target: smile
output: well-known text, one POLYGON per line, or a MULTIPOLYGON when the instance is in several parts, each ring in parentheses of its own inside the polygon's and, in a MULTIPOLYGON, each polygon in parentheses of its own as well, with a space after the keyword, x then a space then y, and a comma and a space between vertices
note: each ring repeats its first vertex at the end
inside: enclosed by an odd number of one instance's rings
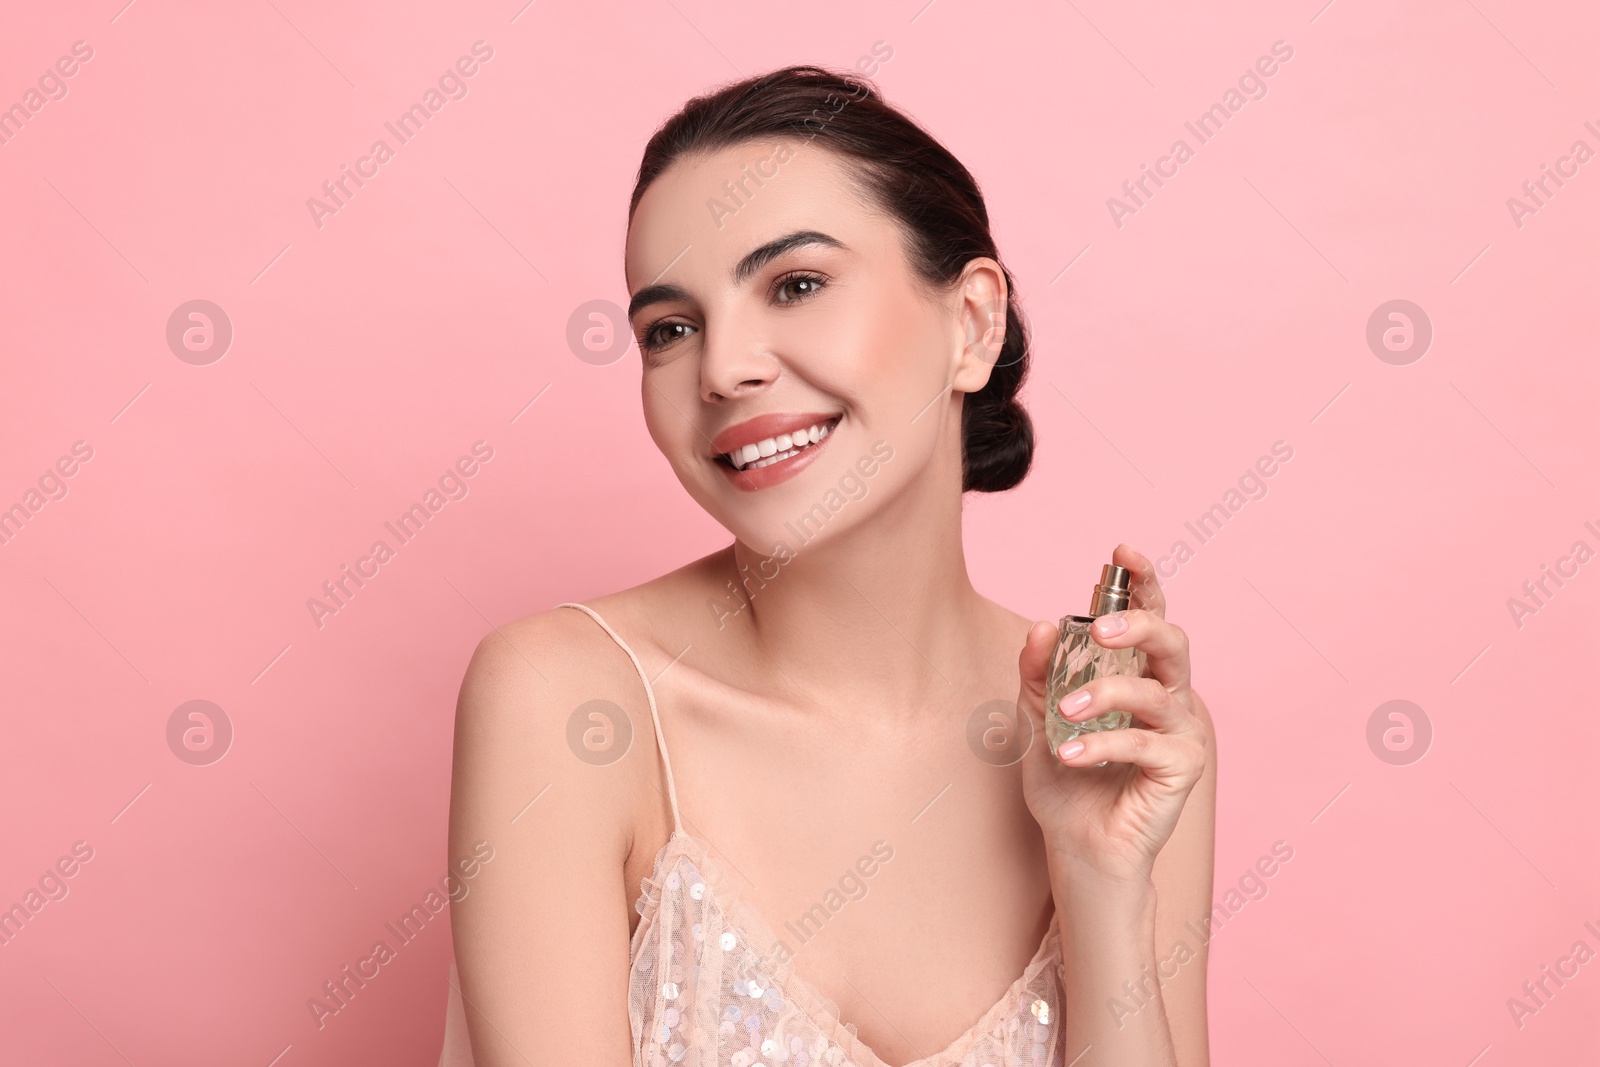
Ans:
POLYGON ((721 454, 718 458, 736 470, 755 470, 795 457, 826 438, 838 421, 837 417, 798 430, 747 444, 732 452, 721 454))

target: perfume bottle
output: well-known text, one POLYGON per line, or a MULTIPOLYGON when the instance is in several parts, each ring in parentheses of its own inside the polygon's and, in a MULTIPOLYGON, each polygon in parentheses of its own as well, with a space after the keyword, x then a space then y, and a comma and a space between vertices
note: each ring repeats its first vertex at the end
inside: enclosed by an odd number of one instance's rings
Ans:
POLYGON ((1094 587, 1088 615, 1065 615, 1058 624, 1058 640, 1047 670, 1046 685, 1046 734, 1052 753, 1063 743, 1077 738, 1083 733, 1126 728, 1131 724, 1132 713, 1113 709, 1085 721, 1075 722, 1064 719, 1058 711, 1061 700, 1094 678, 1115 674, 1141 676, 1145 674, 1147 655, 1141 650, 1133 647, 1113 649, 1099 645, 1089 631, 1097 616, 1125 610, 1130 602, 1130 574, 1127 569, 1113 564, 1103 566, 1100 582, 1094 587))

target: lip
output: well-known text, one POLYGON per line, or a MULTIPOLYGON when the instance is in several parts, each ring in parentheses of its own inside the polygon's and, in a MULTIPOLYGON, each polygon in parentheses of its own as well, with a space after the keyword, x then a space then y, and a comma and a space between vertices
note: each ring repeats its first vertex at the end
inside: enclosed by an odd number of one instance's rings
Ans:
MULTIPOLYGON (((843 417, 839 417, 832 431, 820 441, 805 448, 793 457, 755 469, 736 469, 718 460, 712 460, 726 478, 740 491, 753 492, 769 488, 793 478, 813 462, 832 443, 843 417)), ((796 424, 790 429, 800 429, 820 421, 826 421, 834 417, 819 418, 807 415, 812 421, 796 424)), ((774 435, 765 432, 762 437, 774 435)))
POLYGON ((838 413, 770 413, 757 416, 727 428, 716 435, 711 442, 712 458, 732 452, 737 448, 838 418, 838 413))

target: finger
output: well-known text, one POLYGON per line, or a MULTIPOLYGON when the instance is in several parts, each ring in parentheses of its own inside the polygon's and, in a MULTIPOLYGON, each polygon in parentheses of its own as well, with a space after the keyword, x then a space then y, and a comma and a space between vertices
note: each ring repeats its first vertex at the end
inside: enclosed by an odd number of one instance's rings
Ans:
POLYGON ((1115 648, 1137 647, 1147 655, 1146 675, 1159 681, 1169 689, 1178 692, 1186 691, 1190 683, 1189 643, 1186 633, 1179 627, 1147 609, 1128 609, 1098 617, 1091 629, 1092 636, 1102 647, 1115 648))
POLYGON ((1027 633, 1023 648, 1019 654, 1019 671, 1021 682, 1019 692, 1019 702, 1028 713, 1042 717, 1045 709, 1046 683, 1049 660, 1057 637, 1057 626, 1045 621, 1036 621, 1027 633))
POLYGON ((1132 764, 1141 767, 1150 777, 1180 785, 1194 782, 1203 768, 1203 756, 1194 744, 1186 739, 1145 729, 1130 728, 1089 733, 1059 747, 1055 755, 1065 765, 1075 767, 1091 767, 1102 762, 1132 764), (1062 760, 1060 752, 1071 751, 1074 745, 1083 746, 1062 760))
POLYGON ((1177 734, 1200 728, 1198 720, 1185 701, 1154 679, 1120 675, 1109 675, 1093 679, 1061 700, 1059 711, 1068 722, 1082 722, 1113 710, 1132 713, 1144 725, 1159 732, 1177 734), (1076 705, 1073 698, 1088 697, 1088 704, 1076 705))
POLYGON ((1164 618, 1166 607, 1166 597, 1159 583, 1153 563, 1146 557, 1125 543, 1120 543, 1113 551, 1112 562, 1130 571, 1130 607, 1146 609, 1164 618))

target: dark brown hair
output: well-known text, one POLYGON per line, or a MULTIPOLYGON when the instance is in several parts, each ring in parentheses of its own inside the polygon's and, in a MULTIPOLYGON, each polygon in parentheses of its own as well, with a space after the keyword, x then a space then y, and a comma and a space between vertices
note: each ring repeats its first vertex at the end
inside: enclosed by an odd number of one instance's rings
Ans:
MULTIPOLYGON (((982 195, 970 172, 914 120, 885 103, 867 79, 808 65, 794 65, 740 81, 690 100, 655 132, 645 148, 629 209, 629 223, 646 189, 678 158, 781 135, 814 142, 853 162, 852 180, 872 204, 901 225, 912 270, 931 288, 948 291, 969 261, 980 256, 1000 262, 982 195)), ((1010 272, 1001 264, 1008 288, 1004 342, 985 387, 965 397, 962 422, 963 491, 999 492, 1015 487, 1030 469, 1034 440, 1032 422, 1015 397, 1029 370, 1029 339, 1010 272)))

